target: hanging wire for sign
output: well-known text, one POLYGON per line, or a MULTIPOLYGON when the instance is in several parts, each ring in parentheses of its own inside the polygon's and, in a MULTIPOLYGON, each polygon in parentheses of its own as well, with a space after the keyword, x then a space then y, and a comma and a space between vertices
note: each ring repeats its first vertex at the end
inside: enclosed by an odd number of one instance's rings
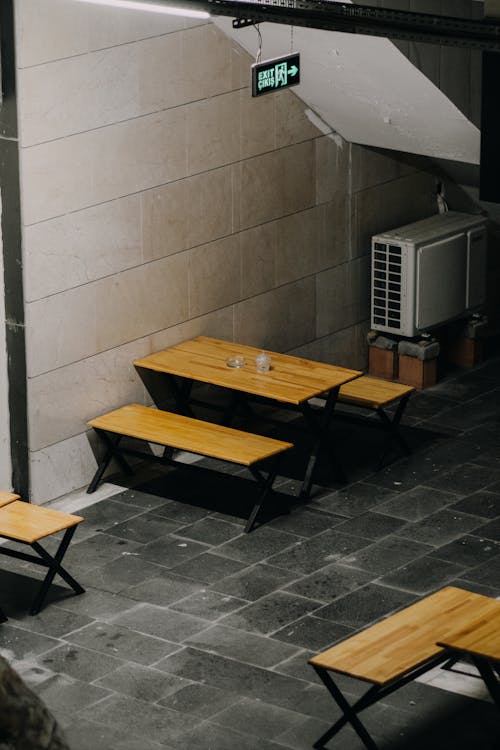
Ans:
POLYGON ((290 27, 291 34, 290 43, 290 53, 292 54, 294 50, 294 27, 292 24, 290 27))
POLYGON ((260 63, 261 62, 262 52, 262 35, 260 29, 260 24, 253 24, 254 27, 258 35, 258 48, 256 58, 256 63, 260 63))

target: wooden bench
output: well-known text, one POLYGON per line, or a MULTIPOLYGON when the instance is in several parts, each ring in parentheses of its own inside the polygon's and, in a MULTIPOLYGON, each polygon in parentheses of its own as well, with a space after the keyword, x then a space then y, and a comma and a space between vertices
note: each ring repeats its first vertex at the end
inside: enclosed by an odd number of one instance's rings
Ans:
MULTIPOLYGON (((313 746, 318 750, 349 722, 369 750, 377 750, 377 746, 358 717, 360 712, 432 668, 450 658, 450 653, 442 644, 457 644, 458 639, 454 634, 463 632, 463 638, 471 638, 470 634, 476 632, 475 646, 480 652, 483 642, 483 627, 491 634, 492 627, 486 624, 493 618, 497 627, 494 656, 500 657, 498 629, 500 622, 500 601, 454 587, 447 587, 394 614, 308 660, 344 714, 313 746), (351 706, 332 678, 331 673, 347 675, 371 684, 370 688, 351 706)), ((498 705, 498 686, 492 687, 489 673, 486 683, 498 705)))
MULTIPOLYGON (((77 527, 84 519, 78 516, 21 501, 18 495, 1 491, 0 496, 0 538, 31 546, 37 556, 0 544, 0 554, 31 562, 48 568, 47 573, 33 602, 30 612, 33 616, 38 613, 42 607, 53 579, 57 573, 78 594, 84 593, 84 589, 62 566, 62 561, 77 527), (64 530, 64 534, 56 552, 52 555, 40 545, 40 540, 57 533, 64 530)), ((3 618, 7 619, 2 611, 3 618)))
POLYGON ((399 426, 410 396, 415 390, 414 386, 409 386, 368 376, 362 376, 341 386, 338 397, 338 402, 365 409, 375 412, 378 416, 384 430, 387 434, 387 440, 383 447, 378 463, 378 469, 382 466, 387 455, 391 442, 396 441, 407 456, 411 453, 411 449, 399 431, 399 426), (392 418, 387 414, 386 408, 398 403, 392 418))
POLYGON ((131 468, 124 458, 124 454, 175 464, 171 448, 213 458, 247 467, 258 484, 258 496, 244 530, 248 533, 252 528, 265 499, 271 489, 277 472, 278 460, 284 452, 294 446, 290 443, 246 432, 145 406, 130 404, 92 420, 88 424, 95 429, 106 445, 107 449, 89 486, 87 492, 95 491, 111 459, 116 457, 123 468, 130 473, 131 468), (123 436, 163 446, 166 450, 161 458, 141 451, 121 447, 120 442, 123 436), (266 476, 258 465, 269 459, 272 465, 266 476))

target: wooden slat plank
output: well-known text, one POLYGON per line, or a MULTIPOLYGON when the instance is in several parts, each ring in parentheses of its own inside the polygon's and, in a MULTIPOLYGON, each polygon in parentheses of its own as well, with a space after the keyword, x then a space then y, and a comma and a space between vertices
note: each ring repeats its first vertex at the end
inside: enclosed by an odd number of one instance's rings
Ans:
POLYGON ((5 491, 0 491, 0 508, 8 504, 20 499, 20 496, 14 493, 9 492, 5 491))
POLYGON ((448 635, 466 628, 474 628, 498 609, 498 602, 491 598, 453 587, 447 587, 349 638, 311 659, 311 664, 377 684, 385 684, 424 663, 442 651, 436 641, 445 642, 448 635))
POLYGON ((414 387, 391 382, 368 376, 363 376, 352 381, 342 386, 339 392, 339 401, 341 402, 366 406, 375 409, 385 406, 393 402, 414 391, 414 387))
POLYGON ((255 358, 261 350, 257 348, 206 337, 198 337, 135 361, 135 366, 175 375, 272 399, 284 403, 297 405, 311 398, 360 376, 361 372, 288 355, 271 352, 271 370, 266 373, 256 373, 255 358), (245 357, 245 367, 236 369, 228 367, 225 360, 232 355, 239 355, 245 357))
POLYGON ((15 501, 0 508, 0 535, 28 543, 36 541, 82 522, 84 518, 71 514, 67 514, 57 510, 34 505, 21 501, 15 501))
POLYGON ((91 420, 88 424, 95 428, 161 445, 183 450, 248 466, 293 447, 290 443, 163 411, 135 404, 131 404, 91 420))
POLYGON ((467 626, 444 637, 439 639, 439 645, 453 648, 500 662, 500 601, 494 600, 481 622, 475 623, 474 628, 467 626))

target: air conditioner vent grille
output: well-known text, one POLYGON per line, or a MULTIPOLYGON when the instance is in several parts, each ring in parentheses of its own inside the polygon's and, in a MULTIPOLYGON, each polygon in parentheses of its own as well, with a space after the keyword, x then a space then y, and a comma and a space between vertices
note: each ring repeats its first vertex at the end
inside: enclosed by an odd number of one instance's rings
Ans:
POLYGON ((379 243, 375 243, 373 257, 373 324, 395 329, 399 329, 401 322, 401 247, 379 243))

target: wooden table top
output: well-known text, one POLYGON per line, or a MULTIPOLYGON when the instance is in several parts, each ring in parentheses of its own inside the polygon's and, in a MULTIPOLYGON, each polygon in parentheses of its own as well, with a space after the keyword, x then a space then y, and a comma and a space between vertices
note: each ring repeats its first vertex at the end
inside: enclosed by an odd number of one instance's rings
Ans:
POLYGON ((483 622, 485 629, 491 615, 496 617, 497 630, 496 647, 500 642, 498 631, 500 601, 454 587, 446 587, 380 622, 360 632, 311 659, 309 663, 325 669, 345 674, 380 685, 392 681, 441 653, 443 649, 438 643, 453 643, 456 634, 464 633, 464 643, 468 632, 480 633, 483 622))
POLYGON ((279 402, 298 405, 313 397, 340 386, 362 375, 360 371, 353 370, 273 352, 266 352, 271 358, 271 369, 265 373, 256 372, 255 358, 262 350, 257 348, 212 338, 200 336, 138 360, 133 364, 138 367, 191 379, 275 400, 279 402), (234 355, 244 356, 245 364, 242 368, 230 368, 226 363, 227 358, 234 355))
POLYGON ((459 630, 455 630, 445 637, 440 638, 438 645, 457 649, 461 651, 496 661, 500 661, 500 600, 492 600, 479 622, 475 623, 474 627, 466 626, 459 630))

